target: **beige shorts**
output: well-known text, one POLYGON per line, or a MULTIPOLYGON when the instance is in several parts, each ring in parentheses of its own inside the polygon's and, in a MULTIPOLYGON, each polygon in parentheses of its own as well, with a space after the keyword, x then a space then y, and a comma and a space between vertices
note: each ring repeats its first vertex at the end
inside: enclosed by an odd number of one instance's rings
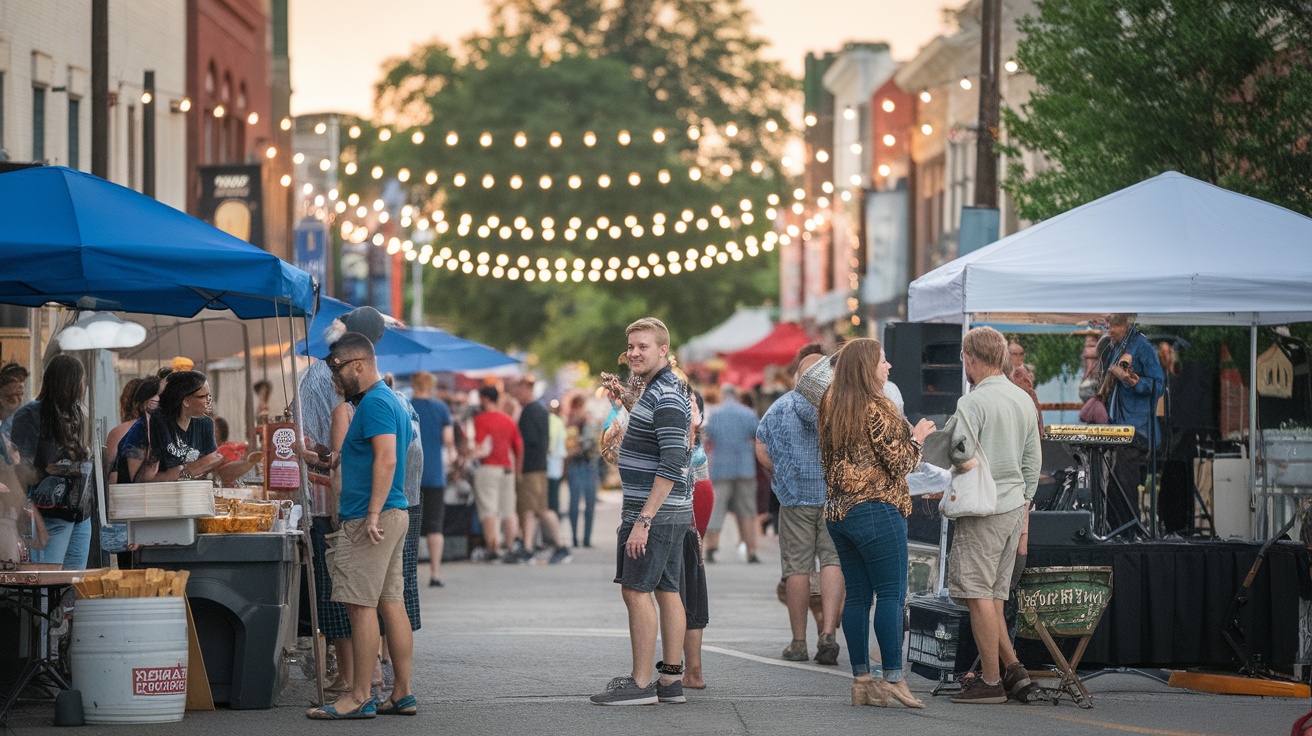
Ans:
POLYGON ((1011 511, 986 517, 964 517, 956 520, 951 550, 949 554, 947 584, 950 596, 956 599, 1007 600, 1010 594, 1010 586, 1024 518, 1024 506, 1011 511))
POLYGON ((545 512, 547 508, 548 482, 546 471, 540 472, 527 472, 521 474, 516 485, 516 511, 521 514, 545 512))
POLYGON ((714 480, 715 500, 707 529, 718 531, 722 528, 727 513, 733 512, 740 523, 753 523, 757 514, 756 489, 756 478, 752 477, 714 480))
POLYGON ((338 531, 326 536, 329 547, 326 554, 327 568, 332 580, 332 601, 376 608, 380 602, 403 602, 403 550, 409 524, 409 512, 405 509, 388 509, 380 515, 378 525, 383 533, 383 540, 375 545, 367 534, 365 518, 344 521, 338 531))
POLYGON ((808 575, 815 571, 817 557, 820 567, 840 565, 840 561, 825 521, 822 506, 781 506, 779 510, 778 530, 782 575, 787 578, 796 575, 808 575))
POLYGON ((494 517, 498 519, 514 518, 516 511, 515 475, 511 469, 501 466, 482 465, 477 468, 474 474, 475 501, 480 518, 494 517))

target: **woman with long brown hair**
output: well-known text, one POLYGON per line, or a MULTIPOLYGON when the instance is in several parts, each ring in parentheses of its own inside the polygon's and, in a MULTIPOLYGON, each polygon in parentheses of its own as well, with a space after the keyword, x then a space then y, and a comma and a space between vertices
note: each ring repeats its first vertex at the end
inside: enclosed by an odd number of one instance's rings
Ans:
POLYGON ((902 665, 903 613, 907 585, 908 561, 906 518, 912 507, 905 476, 920 464, 922 442, 936 427, 924 418, 913 429, 882 391, 890 367, 877 340, 863 338, 847 342, 835 356, 833 380, 820 403, 818 428, 827 488, 825 519, 840 559, 847 589, 842 628, 847 641, 854 679, 851 690, 851 704, 886 706, 890 696, 909 707, 924 707, 905 684, 902 665), (880 648, 883 679, 873 680, 869 658, 870 612, 875 598, 874 632, 880 648))
POLYGON ((52 476, 62 477, 65 491, 59 499, 44 504, 40 492, 36 503, 50 538, 43 549, 31 551, 32 562, 61 563, 66 570, 86 569, 90 545, 91 484, 90 453, 85 441, 86 414, 82 401, 85 390, 85 374, 82 364, 71 355, 56 355, 43 372, 41 391, 36 400, 20 408, 13 417, 12 440, 20 455, 20 472, 29 487, 29 498, 52 476))

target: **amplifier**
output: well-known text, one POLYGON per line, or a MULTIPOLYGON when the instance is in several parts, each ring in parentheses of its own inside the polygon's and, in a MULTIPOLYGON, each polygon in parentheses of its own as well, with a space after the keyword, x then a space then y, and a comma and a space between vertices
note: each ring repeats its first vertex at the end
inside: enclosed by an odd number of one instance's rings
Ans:
POLYGON ((1093 533, 1093 515, 1090 510, 1079 510, 1049 511, 1031 511, 1029 521, 1029 544, 1043 546, 1059 546, 1094 542, 1093 533))
POLYGON ((951 599, 932 596, 912 596, 908 604, 909 622, 909 649, 907 657, 913 672, 927 678, 942 681, 952 680, 952 676, 969 672, 978 655, 971 629, 968 609, 955 603, 951 599))

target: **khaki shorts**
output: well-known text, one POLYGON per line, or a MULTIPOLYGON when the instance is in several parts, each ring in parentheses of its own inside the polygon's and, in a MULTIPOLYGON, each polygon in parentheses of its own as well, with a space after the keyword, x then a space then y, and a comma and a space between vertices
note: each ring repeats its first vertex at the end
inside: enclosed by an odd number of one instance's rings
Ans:
POLYGON ((521 514, 528 513, 538 513, 546 511, 548 496, 548 481, 546 471, 522 473, 516 485, 516 511, 521 514))
POLYGON ((778 530, 782 575, 786 577, 797 575, 808 575, 815 571, 817 557, 820 567, 840 565, 840 561, 825 521, 822 506, 781 506, 779 510, 778 530))
POLYGON ((514 518, 515 514, 516 499, 514 473, 511 469, 501 466, 481 465, 475 471, 473 481, 476 504, 480 518, 494 517, 500 519, 514 518))
POLYGON ((730 512, 734 513, 740 523, 754 523, 757 513, 756 490, 756 477, 714 480, 715 501, 709 523, 708 529, 717 531, 722 529, 726 514, 730 512))
POLYGON ((403 558, 404 545, 409 525, 409 512, 405 509, 388 509, 380 515, 378 525, 383 533, 383 540, 375 545, 367 534, 365 518, 344 521, 338 531, 326 536, 329 548, 326 554, 327 568, 332 580, 332 602, 374 607, 383 602, 402 603, 404 599, 403 558))
POLYGON ((951 550, 949 554, 947 584, 950 596, 957 599, 1008 600, 1010 593, 1011 582, 1024 516, 1024 506, 1011 511, 986 517, 964 517, 956 520, 951 550))

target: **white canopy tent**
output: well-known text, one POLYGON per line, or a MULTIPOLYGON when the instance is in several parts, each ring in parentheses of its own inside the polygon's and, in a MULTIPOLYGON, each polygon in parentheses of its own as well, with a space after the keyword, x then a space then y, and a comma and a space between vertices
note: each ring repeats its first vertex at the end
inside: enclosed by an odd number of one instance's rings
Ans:
MULTIPOLYGON (((909 320, 969 324, 980 321, 1005 322, 1009 314, 1021 321, 1033 321, 1035 314, 1062 315, 1067 322, 1073 314, 1139 313, 1143 323, 1250 326, 1250 358, 1256 362, 1256 326, 1312 320, 1312 218, 1173 172, 1167 172, 1069 211, 942 266, 911 283, 909 291, 909 320)), ((1256 436, 1256 411, 1250 411, 1249 441, 1256 436)), ((1250 479, 1256 478, 1255 453, 1249 452, 1250 479)), ((1250 380, 1250 406, 1256 407, 1256 383, 1250 380)))
POLYGON ((744 348, 754 344, 770 333, 774 326, 770 307, 745 307, 739 309, 724 322, 707 332, 692 338, 683 344, 678 351, 678 358, 681 363, 690 365, 708 360, 724 352, 730 352, 744 348))

